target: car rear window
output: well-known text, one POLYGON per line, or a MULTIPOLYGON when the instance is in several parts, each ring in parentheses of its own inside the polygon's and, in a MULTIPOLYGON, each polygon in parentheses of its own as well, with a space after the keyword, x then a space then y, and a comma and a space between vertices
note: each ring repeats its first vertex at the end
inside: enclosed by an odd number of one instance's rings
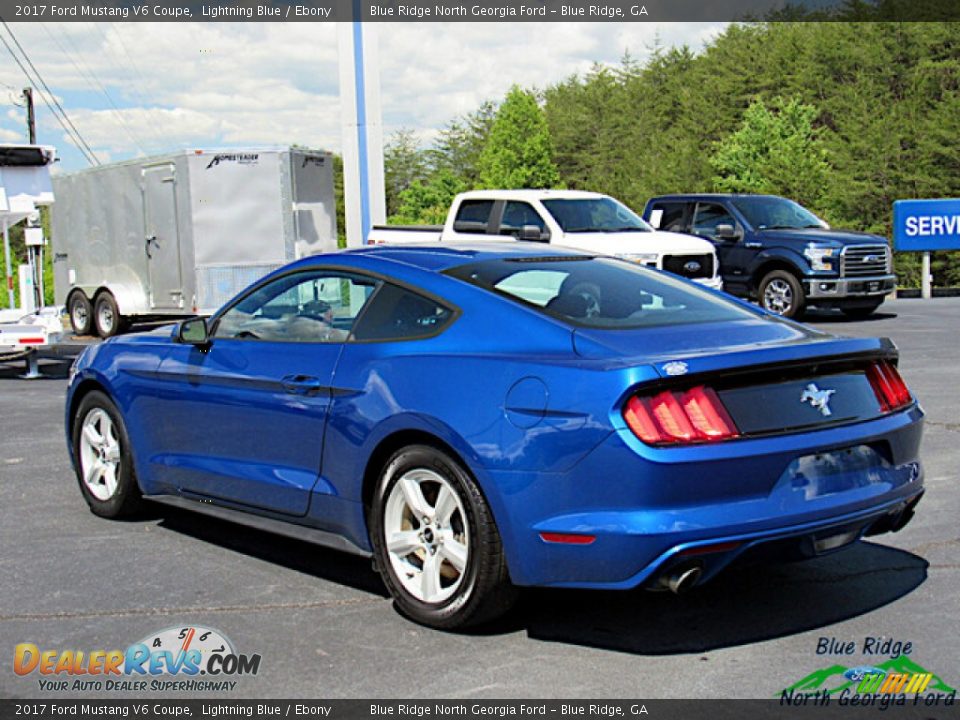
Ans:
POLYGON ((614 329, 731 321, 757 317, 758 313, 688 282, 618 259, 581 256, 546 256, 487 260, 449 269, 447 274, 572 324, 580 326, 614 329))

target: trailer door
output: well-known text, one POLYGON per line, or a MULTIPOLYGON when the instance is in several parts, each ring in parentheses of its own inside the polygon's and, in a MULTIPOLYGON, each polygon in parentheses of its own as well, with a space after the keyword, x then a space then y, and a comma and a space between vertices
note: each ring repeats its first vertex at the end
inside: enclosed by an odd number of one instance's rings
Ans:
POLYGON ((175 166, 170 163, 143 168, 145 244, 149 277, 150 306, 154 309, 177 309, 183 307, 183 295, 176 190, 175 166))

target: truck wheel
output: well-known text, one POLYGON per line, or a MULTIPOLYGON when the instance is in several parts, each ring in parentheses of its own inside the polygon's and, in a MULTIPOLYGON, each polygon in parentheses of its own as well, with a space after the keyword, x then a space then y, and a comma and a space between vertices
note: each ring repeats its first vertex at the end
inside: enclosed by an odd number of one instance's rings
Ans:
POLYGON ((841 310, 846 317, 853 319, 863 319, 868 317, 876 311, 882 303, 883 302, 873 303, 869 305, 850 307, 841 307, 841 310))
POLYGON ((767 274, 762 280, 759 287, 759 300, 762 307, 767 310, 783 317, 795 319, 801 319, 804 310, 805 298, 801 284, 794 275, 789 272, 781 270, 776 270, 767 274))
POLYGON ((91 303, 81 291, 76 291, 71 296, 68 305, 68 309, 72 328, 75 335, 82 336, 90 335, 92 327, 93 315, 93 309, 91 303))
POLYGON ((123 328, 123 319, 119 312, 115 299, 110 292, 103 292, 96 299, 94 306, 94 322, 98 334, 103 338, 109 338, 121 332, 123 328))

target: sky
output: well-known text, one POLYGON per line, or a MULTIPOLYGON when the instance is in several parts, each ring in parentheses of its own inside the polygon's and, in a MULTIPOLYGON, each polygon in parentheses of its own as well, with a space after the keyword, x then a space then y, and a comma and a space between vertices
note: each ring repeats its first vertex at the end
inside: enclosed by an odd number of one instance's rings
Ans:
MULTIPOLYGON (((337 34, 335 23, 10 23, 11 30, 77 129, 102 163, 189 149, 299 144, 337 152, 341 144, 337 34)), ((384 137, 401 128, 412 129, 425 145, 453 118, 475 110, 484 100, 500 100, 512 84, 542 89, 573 74, 587 72, 596 63, 617 65, 625 52, 642 61, 655 45, 700 48, 724 29, 725 23, 490 23, 376 23, 384 137)), ((26 142, 26 121, 20 93, 27 80, 4 46, 0 44, 0 143, 26 142)), ((38 142, 57 146, 60 172, 81 169, 89 165, 36 93, 38 142)), ((0 34, 13 46, 10 36, 1 29, 0 34)))

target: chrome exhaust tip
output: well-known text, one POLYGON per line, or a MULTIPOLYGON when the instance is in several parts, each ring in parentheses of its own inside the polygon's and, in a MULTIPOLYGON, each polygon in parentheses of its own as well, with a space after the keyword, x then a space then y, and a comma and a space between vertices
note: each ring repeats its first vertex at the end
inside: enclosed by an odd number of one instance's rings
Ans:
POLYGON ((698 565, 679 568, 661 577, 660 581, 660 585, 675 594, 679 594, 684 593, 691 589, 699 580, 702 574, 702 568, 698 565))

